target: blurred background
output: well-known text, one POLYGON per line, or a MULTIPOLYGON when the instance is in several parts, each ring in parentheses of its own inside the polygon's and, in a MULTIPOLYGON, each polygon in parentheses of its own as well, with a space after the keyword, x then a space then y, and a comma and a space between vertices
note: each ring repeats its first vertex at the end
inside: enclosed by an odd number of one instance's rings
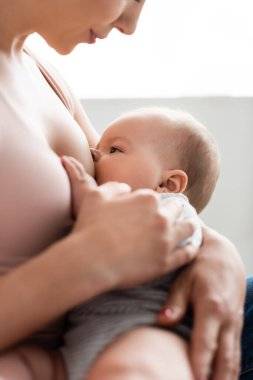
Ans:
POLYGON ((101 132, 106 124, 126 110, 142 106, 157 105, 181 108, 192 113, 210 129, 217 141, 220 149, 222 162, 221 175, 214 195, 210 204, 201 216, 206 223, 227 236, 235 243, 245 263, 248 274, 253 274, 253 140, 253 26, 252 22, 253 6, 252 0, 147 0, 136 32, 132 37, 120 35, 117 31, 113 31, 107 40, 99 41, 94 45, 80 45, 68 56, 60 56, 45 44, 39 36, 34 35, 29 38, 28 46, 38 54, 50 62, 61 72, 81 101, 96 128, 101 132))

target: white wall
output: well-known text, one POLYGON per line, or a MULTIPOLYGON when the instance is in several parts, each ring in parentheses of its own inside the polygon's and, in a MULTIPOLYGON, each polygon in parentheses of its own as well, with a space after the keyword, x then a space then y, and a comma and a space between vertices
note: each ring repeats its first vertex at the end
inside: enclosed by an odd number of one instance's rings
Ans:
POLYGON ((213 97, 204 98, 140 99, 120 99, 82 100, 83 104, 89 116, 98 130, 102 131, 106 124, 125 111, 141 106, 157 105, 181 108, 190 112, 206 125, 214 135, 220 148, 222 162, 221 175, 213 198, 207 209, 202 214, 202 219, 208 224, 231 239, 237 247, 243 259, 248 274, 253 274, 253 225, 252 221, 253 205, 253 98, 243 98, 213 97))

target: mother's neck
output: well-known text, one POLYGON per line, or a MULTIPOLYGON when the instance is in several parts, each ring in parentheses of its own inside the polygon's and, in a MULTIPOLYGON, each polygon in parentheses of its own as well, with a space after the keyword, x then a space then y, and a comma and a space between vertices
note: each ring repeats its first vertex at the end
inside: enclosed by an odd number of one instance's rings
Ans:
POLYGON ((23 47, 25 40, 27 36, 35 31, 34 27, 36 18, 36 0, 0 0, 0 52, 8 54, 14 54, 21 51, 23 47))

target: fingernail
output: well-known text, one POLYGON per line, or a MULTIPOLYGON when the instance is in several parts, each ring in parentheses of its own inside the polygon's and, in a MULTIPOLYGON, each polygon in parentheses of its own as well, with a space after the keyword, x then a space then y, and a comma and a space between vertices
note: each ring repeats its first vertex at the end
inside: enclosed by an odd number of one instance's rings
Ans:
POLYGON ((177 315, 177 309, 170 307, 165 307, 160 310, 159 315, 164 317, 168 319, 172 319, 176 317, 177 315))
POLYGON ((209 369, 206 375, 203 375, 203 374, 199 376, 196 377, 196 380, 210 380, 212 377, 212 369, 209 369))

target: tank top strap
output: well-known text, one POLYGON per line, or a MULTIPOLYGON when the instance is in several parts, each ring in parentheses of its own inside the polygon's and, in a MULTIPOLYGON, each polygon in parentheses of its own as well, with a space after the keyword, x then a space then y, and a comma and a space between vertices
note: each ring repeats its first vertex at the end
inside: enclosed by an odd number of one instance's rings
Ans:
POLYGON ((63 81, 61 84, 56 79, 50 72, 49 70, 43 62, 43 65, 37 56, 26 47, 25 48, 24 46, 23 51, 33 59, 37 66, 49 85, 60 99, 64 105, 74 117, 74 113, 71 99, 68 93, 68 91, 63 81))

